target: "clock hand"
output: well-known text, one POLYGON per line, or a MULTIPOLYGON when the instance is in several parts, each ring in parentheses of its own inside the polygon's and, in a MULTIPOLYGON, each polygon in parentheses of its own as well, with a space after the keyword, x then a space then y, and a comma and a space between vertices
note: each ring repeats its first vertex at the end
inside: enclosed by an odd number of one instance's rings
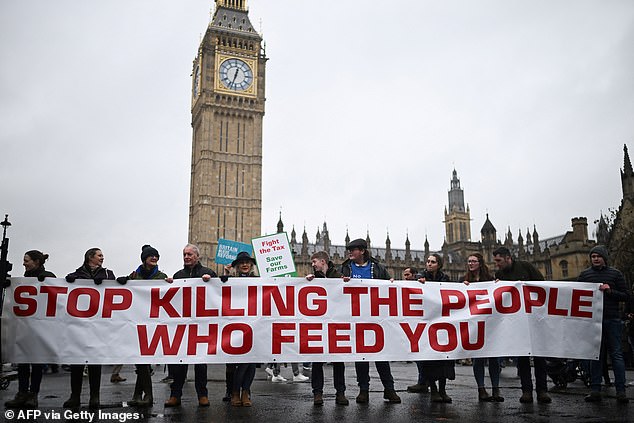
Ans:
POLYGON ((238 70, 236 67, 235 71, 232 82, 231 81, 230 87, 235 85, 235 82, 238 75, 238 70))

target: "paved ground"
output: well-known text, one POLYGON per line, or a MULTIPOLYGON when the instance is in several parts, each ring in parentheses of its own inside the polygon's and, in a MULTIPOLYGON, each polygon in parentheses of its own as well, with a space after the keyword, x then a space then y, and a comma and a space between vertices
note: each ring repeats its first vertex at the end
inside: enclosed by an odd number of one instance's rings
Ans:
MULTIPOLYGON (((262 368, 258 369, 253 387, 253 408, 232 407, 221 401, 224 391, 224 365, 210 365, 208 386, 211 408, 198 408, 194 389, 192 366, 184 392, 183 403, 179 408, 165 409, 162 404, 169 395, 169 386, 159 381, 164 377, 162 366, 157 368, 153 379, 156 404, 147 410, 126 406, 132 394, 135 375, 133 366, 125 366, 121 375, 128 380, 114 385, 109 380, 111 366, 105 366, 103 371, 101 398, 102 403, 101 418, 96 417, 91 421, 112 422, 219 422, 223 421, 242 422, 254 421, 263 422, 382 422, 430 421, 455 422, 630 422, 634 421, 634 386, 629 386, 628 395, 632 402, 626 405, 616 405, 613 388, 607 388, 608 397, 600 404, 587 404, 583 398, 588 390, 579 380, 571 384, 562 392, 551 392, 554 401, 550 405, 520 404, 518 400, 521 393, 515 367, 506 367, 502 373, 502 394, 506 400, 502 403, 479 403, 471 367, 457 365, 457 379, 448 384, 448 393, 454 399, 452 404, 430 404, 429 395, 406 393, 406 386, 415 383, 416 373, 415 363, 391 363, 397 391, 403 400, 402 404, 388 404, 382 398, 382 388, 375 369, 371 368, 371 386, 370 403, 366 405, 355 404, 354 399, 358 392, 352 363, 346 366, 347 395, 351 401, 349 406, 335 406, 331 367, 326 365, 325 405, 321 407, 313 407, 310 383, 271 383, 262 368)), ((8 422, 89 421, 87 377, 85 383, 80 413, 72 419, 61 406, 69 395, 69 374, 63 371, 58 374, 45 374, 40 395, 40 412, 48 413, 49 419, 42 415, 35 419, 18 418, 4 412, 3 419, 8 422)), ((0 391, 0 401, 11 399, 17 390, 17 381, 12 381, 7 390, 0 391)), ((282 376, 292 377, 290 366, 282 369, 282 376)), ((634 380, 634 372, 628 371, 628 381, 634 380)))

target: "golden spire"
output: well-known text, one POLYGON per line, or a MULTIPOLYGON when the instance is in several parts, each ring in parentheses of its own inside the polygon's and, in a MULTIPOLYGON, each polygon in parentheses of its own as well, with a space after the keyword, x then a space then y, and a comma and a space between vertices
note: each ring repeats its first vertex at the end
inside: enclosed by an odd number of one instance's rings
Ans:
POLYGON ((222 7, 243 11, 247 11, 247 0, 215 0, 216 2, 217 7, 222 7))

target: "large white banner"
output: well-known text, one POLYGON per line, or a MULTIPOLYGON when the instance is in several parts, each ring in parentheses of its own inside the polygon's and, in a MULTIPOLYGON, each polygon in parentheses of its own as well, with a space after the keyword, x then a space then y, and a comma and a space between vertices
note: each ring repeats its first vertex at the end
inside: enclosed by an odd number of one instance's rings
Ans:
POLYGON ((129 281, 125 286, 109 280, 98 286, 91 281, 78 280, 71 284, 62 279, 47 279, 41 283, 32 278, 12 278, 11 287, 6 290, 2 321, 4 362, 59 363, 75 364, 86 363, 185 363, 416 360, 509 356, 534 356, 597 359, 601 337, 602 295, 597 284, 570 282, 486 282, 474 284, 367 280, 316 279, 310 282, 303 278, 230 278, 226 284, 215 278, 206 283, 199 279, 176 280, 171 284, 161 281, 129 281))

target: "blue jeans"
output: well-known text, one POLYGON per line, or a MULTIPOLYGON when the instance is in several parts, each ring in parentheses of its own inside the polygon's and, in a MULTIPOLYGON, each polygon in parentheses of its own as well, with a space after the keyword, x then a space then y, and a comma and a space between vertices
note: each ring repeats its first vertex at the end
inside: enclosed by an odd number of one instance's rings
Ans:
MULTIPOLYGON (((171 396, 181 399, 182 395, 182 389, 186 379, 188 368, 188 364, 169 364, 170 372, 173 376, 174 380, 170 386, 171 390, 171 396)), ((194 364, 195 382, 195 387, 198 398, 209 395, 206 387, 207 383, 207 364, 194 364)))
POLYGON ((619 319, 603 319, 601 344, 602 344, 600 359, 591 361, 591 390, 599 393, 601 389, 602 369, 601 361, 604 353, 603 345, 607 346, 606 350, 610 355, 612 362, 615 388, 617 392, 625 392, 625 365, 621 345, 623 326, 623 322, 619 319))
MULTIPOLYGON (((375 366, 385 390, 394 390, 394 381, 392 376, 389 362, 383 361, 376 361, 375 366)), ((361 390, 369 390, 369 384, 370 380, 369 371, 369 362, 365 361, 361 362, 355 362, 355 367, 358 385, 361 390)))
MULTIPOLYGON (((313 362, 312 367, 311 384, 313 393, 323 393, 324 377, 323 367, 324 363, 320 362, 313 362)), ((342 362, 332 363, 333 369, 333 381, 335 389, 337 393, 341 392, 342 393, 346 391, 345 378, 345 364, 342 362)))
POLYGON ((485 372, 484 370, 486 362, 488 361, 489 374, 491 382, 493 388, 498 388, 499 384, 500 374, 501 370, 499 362, 499 358, 475 358, 473 361, 473 371, 475 379, 479 388, 484 388, 485 386, 484 377, 485 379, 485 372))

